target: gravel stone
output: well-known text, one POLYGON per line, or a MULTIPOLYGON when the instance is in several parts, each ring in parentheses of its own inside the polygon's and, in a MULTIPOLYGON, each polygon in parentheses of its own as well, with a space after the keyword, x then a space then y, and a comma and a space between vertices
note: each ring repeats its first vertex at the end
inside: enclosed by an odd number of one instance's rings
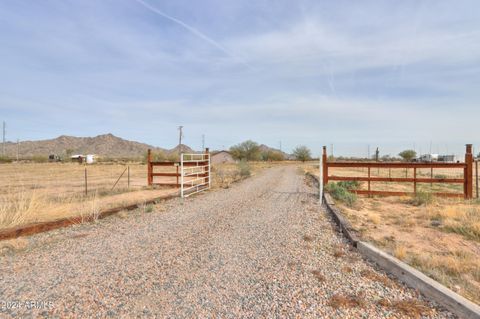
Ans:
POLYGON ((430 310, 422 316, 429 318, 453 318, 452 314, 427 301, 416 292, 389 278, 363 259, 349 246, 325 211, 321 209, 316 198, 316 190, 309 185, 295 167, 287 166, 269 169, 229 188, 205 193, 186 199, 174 199, 157 205, 154 212, 144 213, 140 210, 121 217, 111 217, 92 224, 85 224, 30 237, 29 248, 19 252, 11 252, 0 257, 0 302, 23 301, 30 300, 52 302, 51 307, 40 309, 28 309, 24 306, 0 310, 0 317, 99 318, 188 318, 192 317, 211 318, 401 318, 406 316, 380 305, 378 301, 418 300, 430 310), (330 304, 332 296, 360 297, 359 306, 332 308, 330 304), (371 271, 384 279, 378 281, 372 280, 371 271), (361 274, 370 271, 368 278, 361 274))

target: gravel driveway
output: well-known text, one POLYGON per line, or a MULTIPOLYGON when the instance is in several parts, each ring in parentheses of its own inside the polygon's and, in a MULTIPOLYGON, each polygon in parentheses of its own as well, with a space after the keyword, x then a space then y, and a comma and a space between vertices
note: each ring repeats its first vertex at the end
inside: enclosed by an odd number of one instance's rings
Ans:
POLYGON ((406 288, 378 272, 350 249, 325 212, 321 210, 315 197, 315 190, 294 166, 269 169, 228 189, 209 192, 184 200, 176 199, 156 206, 153 212, 137 211, 126 216, 108 218, 95 224, 81 225, 32 237, 27 249, 0 256, 0 317, 95 317, 99 318, 166 317, 236 318, 241 317, 363 318, 410 317, 412 309, 426 317, 444 318, 452 316, 425 301, 413 291, 406 288))

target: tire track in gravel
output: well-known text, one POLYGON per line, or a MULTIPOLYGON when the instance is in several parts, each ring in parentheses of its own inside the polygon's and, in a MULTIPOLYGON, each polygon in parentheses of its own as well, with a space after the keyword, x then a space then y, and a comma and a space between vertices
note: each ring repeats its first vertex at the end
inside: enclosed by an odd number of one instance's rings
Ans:
POLYGON ((166 317, 184 318, 195 317, 250 318, 257 317, 280 318, 288 317, 319 318, 381 318, 405 316, 390 307, 379 305, 379 301, 416 299, 422 305, 425 317, 448 318, 450 314, 437 309, 415 293, 379 273, 350 249, 325 212, 321 211, 315 196, 316 190, 307 184, 304 176, 298 174, 294 166, 269 169, 228 189, 209 192, 183 201, 179 199, 156 206, 157 212, 147 213, 137 212, 126 218, 108 218, 95 225, 82 225, 32 237, 36 244, 34 248, 0 258, 0 301, 40 300, 53 302, 52 309, 0 309, 0 317, 95 317, 99 318, 166 317), (363 296, 363 302, 357 307, 331 307, 333 295, 352 296, 363 296), (377 281, 360 276, 365 270, 377 275, 383 280, 377 281), (341 256, 334 257, 334 251, 342 251, 341 256))

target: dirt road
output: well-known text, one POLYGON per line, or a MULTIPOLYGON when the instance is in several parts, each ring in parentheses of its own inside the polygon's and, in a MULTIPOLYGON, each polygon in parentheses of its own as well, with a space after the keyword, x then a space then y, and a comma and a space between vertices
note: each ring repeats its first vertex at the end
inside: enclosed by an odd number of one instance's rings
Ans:
POLYGON ((263 172, 228 189, 205 193, 185 200, 174 200, 156 206, 153 212, 137 212, 128 216, 110 218, 93 225, 82 225, 33 237, 28 249, 0 256, 0 317, 20 316, 73 317, 176 317, 220 317, 224 318, 253 317, 369 318, 400 317, 412 309, 428 317, 449 317, 448 313, 435 310, 434 305, 425 302, 413 292, 379 273, 352 251, 339 234, 328 216, 321 210, 315 197, 316 191, 295 167, 278 167, 263 172))

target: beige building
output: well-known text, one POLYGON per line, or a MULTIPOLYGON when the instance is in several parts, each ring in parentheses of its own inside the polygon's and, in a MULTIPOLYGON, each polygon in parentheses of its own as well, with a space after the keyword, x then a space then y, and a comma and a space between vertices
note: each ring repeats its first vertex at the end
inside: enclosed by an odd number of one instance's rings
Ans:
POLYGON ((211 158, 211 163, 214 164, 232 163, 236 163, 237 162, 232 156, 230 152, 226 151, 220 151, 218 152, 212 153, 211 158))

